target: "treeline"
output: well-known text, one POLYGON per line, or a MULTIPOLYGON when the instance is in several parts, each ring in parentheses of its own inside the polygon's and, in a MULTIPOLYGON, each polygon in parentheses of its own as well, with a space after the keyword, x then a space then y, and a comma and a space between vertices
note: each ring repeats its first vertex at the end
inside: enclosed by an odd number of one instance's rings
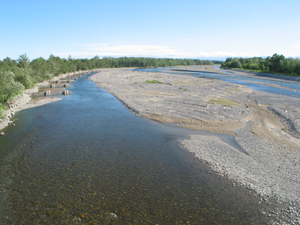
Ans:
POLYGON ((111 58, 113 57, 105 57, 101 59, 97 56, 91 59, 73 59, 70 55, 67 59, 58 57, 51 54, 49 58, 45 59, 41 57, 31 61, 25 53, 15 60, 8 57, 0 61, 0 117, 3 116, 3 111, 7 102, 11 101, 14 96, 20 94, 26 89, 33 87, 36 83, 51 79, 55 76, 66 73, 84 70, 88 70, 102 68, 134 67, 140 67, 144 68, 151 67, 161 67, 185 65, 205 65, 220 64, 222 61, 215 61, 192 59, 153 58, 131 57, 111 58))
POLYGON ((260 57, 246 58, 227 58, 225 62, 222 63, 222 67, 227 68, 238 68, 258 71, 261 72, 268 72, 288 75, 295 76, 300 76, 300 59, 296 58, 284 58, 286 57, 282 55, 278 55, 277 53, 273 55, 273 56, 265 58, 260 57))

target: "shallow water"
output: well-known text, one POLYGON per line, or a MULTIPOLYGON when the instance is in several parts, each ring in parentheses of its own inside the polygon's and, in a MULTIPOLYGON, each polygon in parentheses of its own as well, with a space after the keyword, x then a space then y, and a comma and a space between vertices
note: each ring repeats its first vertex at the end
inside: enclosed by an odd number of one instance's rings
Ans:
POLYGON ((258 91, 262 91, 270 93, 275 94, 283 95, 296 98, 300 98, 300 85, 300 81, 285 81, 281 79, 275 80, 257 76, 253 76, 249 77, 245 76, 239 76, 229 71, 219 69, 222 71, 226 73, 226 74, 207 72, 180 72, 176 71, 172 72, 165 72, 166 68, 155 68, 153 69, 135 69, 138 71, 159 72, 163 72, 172 74, 190 75, 199 77, 204 76, 207 78, 223 80, 224 81, 243 85, 258 91), (274 84, 283 86, 289 88, 295 89, 295 91, 282 88, 268 86, 268 84, 274 84), (259 83, 254 83, 252 82, 261 82, 259 83))
POLYGON ((136 116, 129 112, 116 98, 99 88, 85 77, 81 77, 69 89, 75 94, 68 96, 62 96, 63 100, 39 107, 25 110, 16 114, 16 127, 8 127, 3 131, 9 135, 0 138, 0 224, 170 224, 263 224, 271 219, 261 214, 265 205, 257 205, 258 198, 251 196, 247 190, 242 190, 227 180, 211 173, 207 166, 179 146, 177 140, 194 131, 157 123, 136 116))

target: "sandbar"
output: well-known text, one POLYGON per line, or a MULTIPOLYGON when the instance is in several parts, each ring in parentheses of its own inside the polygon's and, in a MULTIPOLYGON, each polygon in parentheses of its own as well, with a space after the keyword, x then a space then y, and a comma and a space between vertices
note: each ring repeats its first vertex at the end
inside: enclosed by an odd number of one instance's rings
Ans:
MULTIPOLYGON (((168 73, 131 71, 131 69, 103 69, 89 78, 97 85, 113 95, 129 110, 136 115, 160 122, 176 124, 186 128, 232 135, 237 143, 243 149, 243 153, 215 136, 190 135, 189 139, 180 140, 182 147, 188 151, 192 152, 202 161, 208 164, 215 172, 232 180, 234 185, 241 185, 248 188, 261 197, 261 201, 275 201, 275 211, 269 215, 281 223, 300 224, 300 110, 299 99, 254 90, 245 86, 208 78, 168 73)), ((197 69, 209 72, 216 72, 214 67, 204 66, 197 69)), ((177 69, 183 70, 185 68, 181 67, 177 69)))

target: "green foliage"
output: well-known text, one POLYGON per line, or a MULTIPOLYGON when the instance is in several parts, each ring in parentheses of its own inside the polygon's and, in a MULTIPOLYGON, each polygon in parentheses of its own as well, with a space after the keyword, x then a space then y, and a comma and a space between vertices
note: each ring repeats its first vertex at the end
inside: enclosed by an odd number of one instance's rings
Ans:
POLYGON ((22 93, 25 89, 24 85, 17 81, 15 81, 15 75, 13 72, 7 71, 6 72, 2 71, 0 73, 0 101, 1 105, 11 100, 14 96, 22 93))
POLYGON ((235 59, 235 60, 231 62, 231 66, 235 68, 241 68, 242 66, 241 62, 237 59, 235 59))
POLYGON ((147 80, 145 81, 148 83, 153 83, 164 84, 164 82, 161 82, 157 80, 151 80, 153 81, 147 80))
MULTIPOLYGON (((91 59, 74 59, 70 56, 66 59, 55 56, 51 54, 48 59, 41 58, 34 59, 31 61, 26 54, 21 54, 17 60, 14 60, 8 57, 0 61, 0 118, 2 113, 5 108, 5 103, 11 100, 16 95, 21 93, 25 89, 33 87, 36 83, 51 79, 55 76, 66 73, 84 70, 88 70, 100 68, 138 67, 142 68, 151 67, 164 67, 169 66, 192 65, 205 65, 220 64, 220 61, 212 61, 195 59, 179 59, 165 58, 123 57, 118 58, 104 57, 101 59, 97 56, 91 59)), ((162 84, 163 82, 152 80, 154 81, 145 81, 149 83, 157 83, 162 84)), ((300 70, 299 66, 298 70, 300 70)))
POLYGON ((0 102, 0 119, 4 119, 5 117, 4 113, 5 109, 5 108, 0 102))
POLYGON ((300 59, 289 58, 285 58, 285 56, 275 53, 272 57, 263 58, 259 57, 247 58, 227 58, 225 62, 222 63, 222 67, 229 68, 238 68, 257 71, 262 72, 269 72, 288 75, 295 76, 300 76, 300 59))
POLYGON ((30 61, 28 57, 27 58, 27 54, 22 54, 21 56, 20 54, 18 61, 17 59, 18 63, 18 66, 21 68, 28 68, 30 63, 30 61))

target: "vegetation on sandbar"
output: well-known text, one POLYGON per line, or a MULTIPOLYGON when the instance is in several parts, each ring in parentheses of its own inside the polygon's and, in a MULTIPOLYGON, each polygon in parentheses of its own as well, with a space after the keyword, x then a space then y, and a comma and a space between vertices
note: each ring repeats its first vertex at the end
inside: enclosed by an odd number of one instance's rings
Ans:
POLYGON ((157 80, 151 80, 153 81, 149 80, 147 80, 144 82, 151 83, 163 84, 165 83, 157 80))

